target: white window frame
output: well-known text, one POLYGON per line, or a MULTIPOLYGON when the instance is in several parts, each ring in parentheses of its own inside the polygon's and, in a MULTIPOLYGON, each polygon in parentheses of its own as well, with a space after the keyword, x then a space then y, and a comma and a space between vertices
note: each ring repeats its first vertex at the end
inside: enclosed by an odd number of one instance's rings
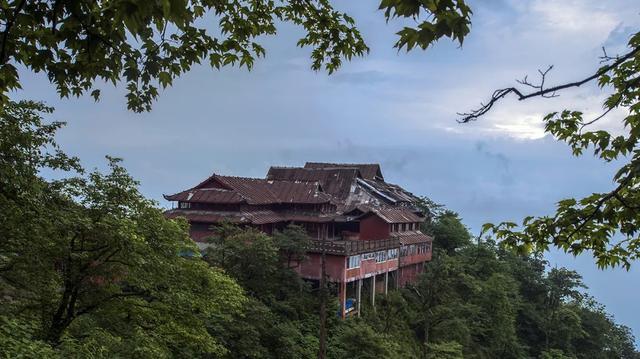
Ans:
POLYGON ((368 253, 362 254, 362 260, 367 260, 374 259, 376 258, 376 254, 375 252, 372 252, 368 253))
POLYGON ((354 256, 349 256, 347 259, 347 269, 358 268, 360 267, 361 263, 361 256, 359 255, 352 255, 354 256))

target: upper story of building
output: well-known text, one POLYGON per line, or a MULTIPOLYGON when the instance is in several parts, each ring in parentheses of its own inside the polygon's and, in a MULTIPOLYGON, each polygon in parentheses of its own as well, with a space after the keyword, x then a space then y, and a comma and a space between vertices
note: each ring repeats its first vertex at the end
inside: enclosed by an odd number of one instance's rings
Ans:
POLYGON ((424 220, 424 216, 417 206, 419 199, 411 193, 396 185, 387 183, 378 164, 306 163, 304 167, 271 167, 264 178, 249 178, 225 176, 214 174, 193 187, 172 195, 165 195, 166 199, 174 203, 174 208, 166 212, 168 217, 182 216, 188 219, 191 225, 190 233, 193 239, 198 241, 210 235, 212 224, 226 222, 255 227, 267 233, 282 229, 291 223, 303 226, 313 239, 328 239, 334 250, 346 255, 369 252, 376 248, 397 248, 401 245, 417 244, 430 242, 430 238, 420 232, 420 225, 424 220))

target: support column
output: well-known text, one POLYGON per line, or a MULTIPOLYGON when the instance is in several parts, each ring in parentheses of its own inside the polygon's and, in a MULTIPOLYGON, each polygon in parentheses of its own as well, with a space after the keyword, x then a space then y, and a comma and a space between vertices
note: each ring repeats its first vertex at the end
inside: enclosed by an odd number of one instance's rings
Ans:
POLYGON ((372 285, 371 286, 371 299, 372 305, 375 311, 375 305, 376 287, 376 275, 374 274, 371 278, 372 285))
POLYGON ((385 279, 384 294, 386 295, 388 292, 388 282, 389 272, 387 272, 389 271, 385 272, 385 279))
POLYGON ((360 278, 357 283, 357 314, 359 318, 361 315, 361 297, 362 283, 362 279, 360 278))
POLYGON ((346 303, 346 282, 342 281, 339 286, 339 298, 341 305, 341 318, 344 319, 346 318, 346 307, 345 309, 346 303))

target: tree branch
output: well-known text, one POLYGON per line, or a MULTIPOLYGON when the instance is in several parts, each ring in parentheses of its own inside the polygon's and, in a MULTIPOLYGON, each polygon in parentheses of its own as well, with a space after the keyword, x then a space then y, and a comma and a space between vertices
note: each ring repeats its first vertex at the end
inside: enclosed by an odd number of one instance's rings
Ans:
MULTIPOLYGON (((460 123, 467 123, 476 120, 485 114, 499 101, 511 93, 515 94, 520 101, 534 97, 555 97, 557 91, 563 90, 568 88, 577 87, 594 80, 617 67, 640 52, 640 46, 620 57, 616 57, 616 60, 612 63, 599 69, 598 71, 584 79, 578 81, 552 87, 548 88, 543 88, 546 75, 552 69, 552 65, 545 71, 539 71, 542 77, 541 85, 534 85, 528 82, 526 77, 521 81, 517 81, 521 84, 538 89, 537 91, 529 93, 524 93, 514 87, 505 88, 494 91, 492 96, 488 103, 481 103, 480 107, 467 113, 457 113, 463 117, 457 121, 460 123)), ((606 59, 614 59, 607 56, 606 59)))
POLYGON ((14 11, 12 18, 7 20, 4 32, 3 32, 1 49, 0 50, 0 63, 5 65, 6 61, 5 59, 6 55, 6 46, 10 31, 13 26, 18 15, 23 8, 26 3, 26 0, 21 0, 14 11))

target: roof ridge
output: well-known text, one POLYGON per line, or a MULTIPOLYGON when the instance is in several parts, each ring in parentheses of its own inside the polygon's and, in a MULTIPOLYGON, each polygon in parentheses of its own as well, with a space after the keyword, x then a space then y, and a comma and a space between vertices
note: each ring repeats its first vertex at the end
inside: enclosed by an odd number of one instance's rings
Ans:
POLYGON ((216 177, 225 178, 237 179, 255 181, 269 183, 267 182, 298 183, 302 183, 311 182, 319 184, 319 181, 315 180, 308 180, 294 179, 290 180, 284 179, 274 179, 262 178, 252 177, 234 176, 220 175, 216 175, 216 177))
POLYGON ((305 169, 304 167, 298 166, 270 166, 270 170, 271 168, 276 169, 295 169, 299 168, 301 169, 305 169))
POLYGON ((312 164, 320 164, 337 165, 341 166, 360 165, 375 165, 379 166, 381 164, 373 162, 361 163, 351 162, 351 163, 331 162, 307 162, 305 163, 312 164))
POLYGON ((243 179, 254 180, 258 181, 262 181, 266 180, 264 178, 250 177, 241 176, 223 175, 214 175, 214 176, 222 178, 226 178, 243 179))

